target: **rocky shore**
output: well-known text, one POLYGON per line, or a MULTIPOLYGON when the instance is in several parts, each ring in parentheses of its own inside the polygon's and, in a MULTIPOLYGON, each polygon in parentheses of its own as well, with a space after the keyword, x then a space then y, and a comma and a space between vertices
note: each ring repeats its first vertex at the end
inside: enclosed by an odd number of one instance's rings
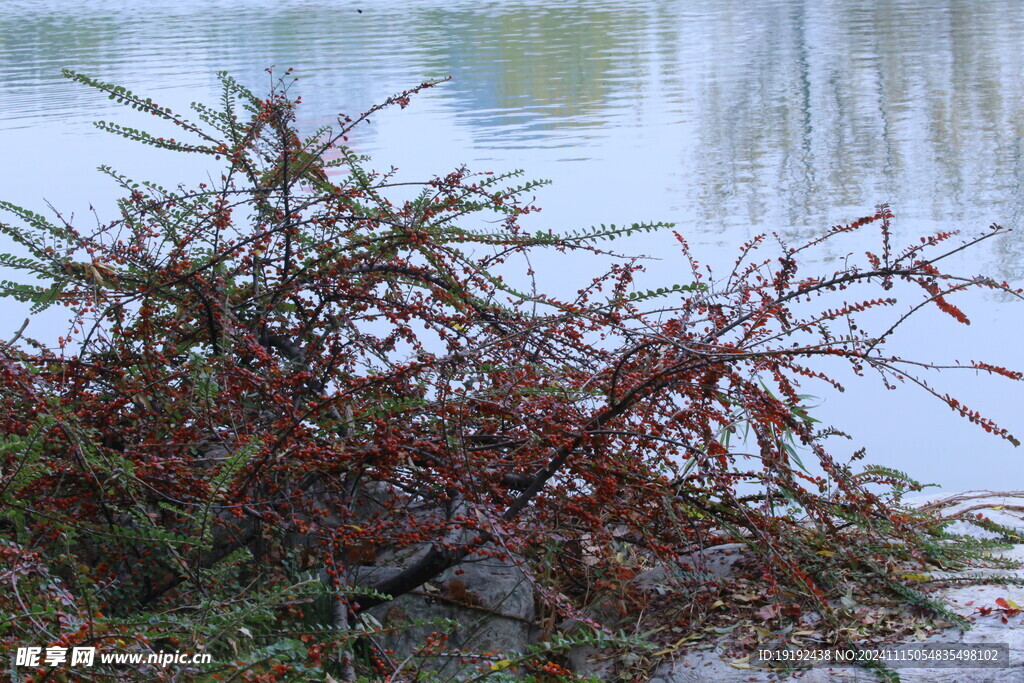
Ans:
MULTIPOLYGON (((968 666, 928 666, 888 659, 903 682, 938 683, 998 683, 1024 680, 1024 586, 1024 569, 975 569, 967 572, 922 571, 921 584, 928 584, 936 597, 973 624, 968 631, 950 628, 918 633, 912 639, 886 645, 885 652, 895 651, 908 659, 918 658, 923 650, 955 652, 970 644, 982 650, 1002 644, 1008 647, 1008 661, 996 667, 968 666), (1019 585, 995 582, 1006 578, 1019 580, 1019 585)), ((655 670, 650 683, 770 682, 789 679, 810 683, 877 681, 880 677, 870 670, 859 666, 839 666, 823 664, 806 670, 772 669, 758 666, 759 662, 731 656, 732 646, 728 635, 711 644, 690 650, 670 662, 663 662, 655 670)), ((908 501, 914 506, 934 510, 946 515, 962 514, 981 515, 1002 526, 1020 530, 1024 542, 1024 492, 969 491, 964 493, 932 495, 908 501)), ((996 536, 972 524, 957 521, 951 531, 977 537, 996 536)), ((1024 567, 1024 545, 1015 545, 1000 555, 1024 567)), ((809 652, 818 649, 811 640, 805 644, 809 652)))

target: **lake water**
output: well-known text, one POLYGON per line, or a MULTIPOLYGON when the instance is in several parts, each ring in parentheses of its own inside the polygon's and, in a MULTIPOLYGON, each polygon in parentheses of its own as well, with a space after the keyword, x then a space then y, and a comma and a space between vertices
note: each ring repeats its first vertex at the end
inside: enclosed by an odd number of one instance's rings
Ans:
MULTIPOLYGON (((453 81, 417 97, 408 109, 381 114, 351 140, 356 149, 374 156, 378 167, 399 166, 402 178, 419 179, 464 163, 481 170, 525 169, 529 175, 555 181, 536 200, 545 210, 530 221, 531 230, 653 220, 674 221, 702 259, 719 267, 732 261, 735 247, 759 232, 776 231, 792 240, 871 212, 875 204, 888 201, 897 215, 898 239, 952 228, 972 232, 995 222, 1019 227, 1024 216, 1024 3, 1013 0, 768 1, 764 2, 627 0, 390 2, 135 1, 129 10, 113 0, 4 0, 0 22, 0 197, 42 211, 46 201, 86 221, 90 203, 109 216, 114 187, 93 169, 101 163, 162 183, 202 180, 202 169, 94 131, 92 119, 140 123, 134 113, 60 77, 63 66, 135 89, 178 110, 194 100, 216 101, 215 71, 226 70, 258 91, 268 83, 265 67, 297 68, 304 105, 300 117, 311 126, 342 112, 355 113, 425 79, 451 75, 453 81)), ((949 488, 1024 488, 1024 454, 959 419, 943 404, 908 386, 888 393, 867 377, 840 395, 813 384, 804 389, 822 398, 813 414, 852 433, 855 445, 836 445, 839 454, 865 444, 871 460, 900 468, 949 488)), ((996 296, 968 301, 973 324, 963 330, 942 316, 926 315, 896 349, 927 360, 981 359, 1023 368, 1024 306, 996 296)), ((1024 437, 1024 387, 965 374, 928 378, 1024 437)), ((1024 278, 1024 240, 1017 233, 990 243, 961 262, 962 268, 1021 283, 1024 278)), ((665 234, 619 245, 626 252, 660 255, 648 268, 653 286, 686 275, 665 234)), ((553 260, 542 263, 542 282, 551 290, 572 291, 591 274, 553 260)), ((25 313, 9 307, 0 336, 12 335, 25 313)), ((826 262, 869 247, 850 241, 821 257, 826 262)))

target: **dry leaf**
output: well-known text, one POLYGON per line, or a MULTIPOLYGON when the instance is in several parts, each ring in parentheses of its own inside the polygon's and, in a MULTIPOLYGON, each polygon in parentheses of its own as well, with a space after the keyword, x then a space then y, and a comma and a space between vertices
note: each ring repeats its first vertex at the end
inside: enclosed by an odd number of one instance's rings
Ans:
POLYGON ((750 658, 749 655, 739 659, 730 661, 731 660, 725 660, 727 664, 735 668, 744 670, 754 668, 748 663, 750 658))

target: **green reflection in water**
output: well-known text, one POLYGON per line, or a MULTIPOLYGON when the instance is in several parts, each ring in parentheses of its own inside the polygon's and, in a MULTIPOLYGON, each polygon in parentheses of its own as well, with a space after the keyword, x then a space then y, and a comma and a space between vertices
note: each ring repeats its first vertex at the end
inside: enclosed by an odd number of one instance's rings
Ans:
MULTIPOLYGON (((303 92, 312 121, 330 120, 337 111, 355 112, 422 79, 450 74, 454 81, 429 96, 431 111, 408 125, 435 126, 443 119, 470 130, 466 161, 485 156, 512 166, 531 161, 530 173, 557 177, 565 158, 582 159, 618 174, 652 174, 649 193, 634 200, 669 217, 695 222, 712 241, 727 231, 776 229, 794 238, 887 200, 912 230, 965 228, 994 221, 1015 225, 1024 214, 1022 165, 1024 4, 1007 1, 764 2, 623 0, 619 2, 374 2, 361 6, 328 2, 141 2, 127 10, 110 0, 31 2, 15 0, 0 20, 0 130, 37 125, 49 119, 78 124, 109 112, 58 80, 58 67, 70 66, 144 90, 178 89, 200 100, 214 70, 225 68, 248 82, 260 83, 267 65, 294 66, 307 80, 303 92)), ((1003 276, 1021 277, 1019 240, 1013 236, 989 254, 1003 276)), ((400 158, 369 130, 366 146, 400 158)))

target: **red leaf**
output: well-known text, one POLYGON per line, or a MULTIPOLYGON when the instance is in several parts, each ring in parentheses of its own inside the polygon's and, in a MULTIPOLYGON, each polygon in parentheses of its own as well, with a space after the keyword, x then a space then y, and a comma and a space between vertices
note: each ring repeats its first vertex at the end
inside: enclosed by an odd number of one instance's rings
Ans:
POLYGON ((781 614, 788 617, 799 617, 803 612, 802 607, 798 604, 792 603, 781 606, 781 614))

